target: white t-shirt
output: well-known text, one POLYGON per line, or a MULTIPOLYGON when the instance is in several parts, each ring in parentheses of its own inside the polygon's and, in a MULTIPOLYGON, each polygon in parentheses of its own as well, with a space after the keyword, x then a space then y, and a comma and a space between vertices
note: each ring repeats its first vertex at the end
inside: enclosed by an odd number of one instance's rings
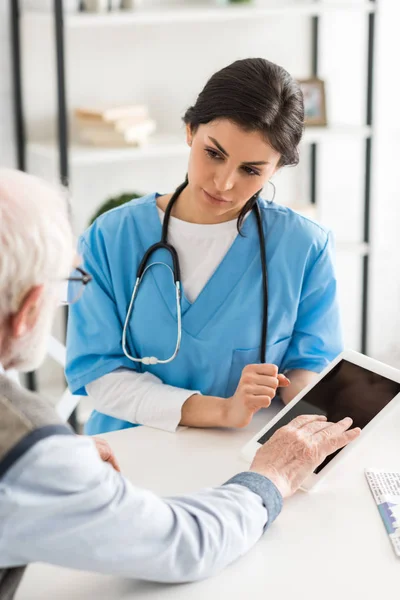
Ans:
MULTIPOLYGON (((180 422, 182 406, 187 399, 198 391, 179 388, 164 384, 160 379, 149 373, 138 373, 133 370, 121 368, 86 385, 87 394, 95 400, 97 410, 117 418, 174 432, 180 422)), ((186 222, 171 216, 168 231, 168 242, 175 247, 180 261, 182 286, 186 298, 193 304, 227 253, 238 234, 237 227, 237 220, 217 224, 205 225, 186 222)), ((164 212, 158 208, 160 219, 163 223, 164 212)))
MULTIPOLYGON (((168 229, 168 241, 177 251, 180 263, 183 289, 188 300, 193 303, 215 271, 229 249, 238 234, 237 227, 237 219, 219 224, 204 225, 186 222, 171 216, 168 229)), ((163 223, 164 212, 158 208, 160 219, 163 223)))

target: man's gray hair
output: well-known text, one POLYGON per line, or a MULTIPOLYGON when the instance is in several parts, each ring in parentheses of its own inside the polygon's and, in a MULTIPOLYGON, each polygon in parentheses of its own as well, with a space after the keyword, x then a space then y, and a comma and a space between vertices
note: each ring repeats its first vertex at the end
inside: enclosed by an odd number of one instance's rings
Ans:
POLYGON ((0 169, 0 320, 17 311, 21 302, 28 291, 35 285, 50 284, 69 275, 74 256, 74 240, 68 217, 66 197, 63 192, 38 178, 13 169, 0 169))

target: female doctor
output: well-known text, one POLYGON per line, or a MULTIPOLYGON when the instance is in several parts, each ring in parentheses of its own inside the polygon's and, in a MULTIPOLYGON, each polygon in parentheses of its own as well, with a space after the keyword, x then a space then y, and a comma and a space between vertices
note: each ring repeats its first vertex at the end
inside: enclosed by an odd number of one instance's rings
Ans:
POLYGON ((340 352, 342 347, 330 234, 319 225, 282 206, 261 198, 259 194, 280 167, 298 164, 298 146, 302 136, 304 115, 302 94, 295 80, 282 68, 263 59, 248 59, 235 62, 212 76, 185 117, 187 143, 191 148, 186 181, 172 194, 152 193, 102 215, 82 236, 79 249, 84 265, 94 279, 80 301, 71 307, 68 329, 66 374, 72 393, 91 395, 96 406, 86 426, 86 433, 95 434, 142 424, 173 431, 180 425, 199 427, 246 427, 255 412, 269 405, 280 385, 283 402, 288 402, 340 352))

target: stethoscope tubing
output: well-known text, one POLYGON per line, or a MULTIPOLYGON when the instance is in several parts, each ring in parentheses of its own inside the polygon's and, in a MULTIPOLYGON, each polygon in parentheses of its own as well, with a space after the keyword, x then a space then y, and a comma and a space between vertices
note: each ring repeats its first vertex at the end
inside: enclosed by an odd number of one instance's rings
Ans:
MULTIPOLYGON (((187 179, 177 188, 170 200, 166 209, 163 223, 161 240, 148 248, 139 264, 135 283, 124 324, 122 336, 122 348, 126 357, 132 361, 148 365, 161 364, 168 364, 176 358, 180 348, 182 336, 181 291, 181 275, 179 259, 176 249, 168 241, 168 228, 171 211, 174 204, 183 190, 189 184, 187 179), (168 359, 160 359, 154 356, 134 357, 129 353, 127 341, 127 330, 140 285, 147 271, 155 265, 160 265, 168 268, 171 272, 175 287, 177 324, 177 335, 174 353, 168 359), (153 253, 160 249, 166 250, 171 256, 173 267, 159 261, 149 264, 148 263, 153 253)), ((257 201, 259 193, 254 196, 254 203, 252 207, 256 217, 260 248, 260 254, 262 270, 263 303, 262 310, 263 314, 262 319, 260 356, 260 362, 264 363, 266 359, 266 348, 268 336, 268 275, 267 270, 266 247, 260 207, 257 201)))

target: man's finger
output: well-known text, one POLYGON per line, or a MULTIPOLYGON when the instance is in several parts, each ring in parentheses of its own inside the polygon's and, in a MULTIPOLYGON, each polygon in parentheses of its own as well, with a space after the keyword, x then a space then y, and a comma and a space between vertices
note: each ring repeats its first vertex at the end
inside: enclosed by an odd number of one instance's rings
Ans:
POLYGON ((339 436, 344 432, 350 428, 354 421, 349 417, 347 417, 335 423, 330 425, 322 432, 315 434, 315 441, 318 442, 329 437, 329 438, 333 438, 339 436))
POLYGON ((358 438, 361 433, 361 428, 354 428, 343 433, 339 434, 337 438, 332 438, 332 445, 329 454, 331 454, 344 447, 354 440, 358 438))
POLYGON ((120 468, 116 458, 112 450, 107 441, 106 441, 101 438, 94 438, 94 442, 101 459, 105 462, 111 464, 116 471, 120 472, 120 468))
POLYGON ((306 433, 310 435, 313 435, 321 431, 326 429, 335 423, 325 420, 318 420, 311 423, 310 423, 303 427, 302 430, 306 433))
POLYGON ((120 466, 119 465, 114 454, 112 452, 107 460, 113 467, 116 471, 121 472, 120 466))
POLYGON ((306 425, 315 421, 326 421, 327 419, 328 418, 324 415, 320 415, 314 414, 316 415, 301 415, 292 420, 287 426, 293 429, 299 429, 306 426, 306 425))

